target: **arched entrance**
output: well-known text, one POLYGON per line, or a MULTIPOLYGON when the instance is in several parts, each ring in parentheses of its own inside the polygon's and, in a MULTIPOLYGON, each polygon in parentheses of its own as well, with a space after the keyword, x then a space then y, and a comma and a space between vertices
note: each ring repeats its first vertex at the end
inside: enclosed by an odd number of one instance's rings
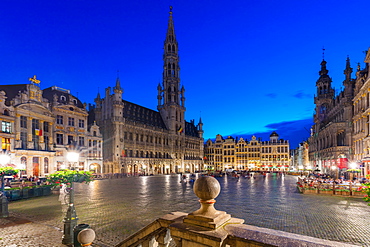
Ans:
POLYGON ((39 166, 39 157, 33 157, 33 175, 34 177, 38 177, 40 175, 39 172, 40 171, 39 166))
POLYGON ((92 163, 91 165, 90 163, 89 170, 90 172, 95 173, 101 173, 101 168, 100 164, 96 163, 92 163))

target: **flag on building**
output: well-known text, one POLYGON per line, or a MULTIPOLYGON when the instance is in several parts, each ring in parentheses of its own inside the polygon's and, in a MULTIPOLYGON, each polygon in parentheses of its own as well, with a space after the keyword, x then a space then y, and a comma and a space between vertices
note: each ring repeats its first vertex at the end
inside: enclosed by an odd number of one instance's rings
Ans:
POLYGON ((38 129, 35 129, 35 135, 38 136, 42 136, 42 130, 38 129))
POLYGON ((179 127, 178 131, 180 133, 184 132, 183 131, 183 129, 180 125, 180 129, 179 127))

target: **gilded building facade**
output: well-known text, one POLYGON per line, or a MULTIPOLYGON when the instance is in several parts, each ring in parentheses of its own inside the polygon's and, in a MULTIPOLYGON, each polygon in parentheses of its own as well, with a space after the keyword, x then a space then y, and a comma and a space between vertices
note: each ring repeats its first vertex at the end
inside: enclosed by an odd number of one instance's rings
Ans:
POLYGON ((189 122, 185 120, 185 88, 180 85, 180 68, 178 50, 178 44, 175 33, 171 9, 170 13, 167 32, 164 44, 163 67, 163 82, 157 86, 158 93, 157 98, 158 102, 157 111, 126 101, 122 97, 123 91, 119 78, 113 88, 107 87, 103 99, 99 93, 95 101, 95 118, 102 131, 104 142, 104 162, 103 173, 123 173, 131 175, 142 174, 166 174, 182 172, 192 172, 203 169, 203 124, 201 119, 196 126, 194 120, 189 122))
POLYGON ((370 78, 369 74, 370 52, 370 48, 367 52, 365 59, 365 68, 361 69, 360 65, 358 65, 356 75, 356 79, 355 96, 353 100, 353 140, 354 154, 353 160, 359 165, 355 168, 360 168, 363 175, 370 174, 370 78))
POLYGON ((317 92, 314 99, 315 105, 315 113, 313 117, 314 124, 311 131, 311 135, 308 140, 309 144, 309 158, 313 169, 321 172, 338 174, 338 172, 347 170, 349 163, 353 159, 352 136, 352 120, 353 115, 352 106, 352 101, 354 96, 355 80, 351 78, 352 70, 349 58, 347 58, 346 64, 344 72, 345 78, 343 82, 344 89, 336 95, 326 66, 327 62, 323 59, 319 73, 320 76, 316 83, 317 92))
POLYGON ((78 147, 79 157, 78 164, 73 164, 73 166, 80 170, 91 170, 90 167, 102 167, 102 138, 97 124, 88 125, 88 115, 83 104, 67 90, 56 87, 53 87, 41 90, 39 85, 40 81, 33 77, 30 84, 4 85, 0 85, 0 117, 2 124, 2 134, 1 134, 3 153, 10 156, 10 161, 3 165, 11 165, 22 170, 20 176, 28 176, 43 177, 60 169, 67 168, 71 168, 71 164, 66 159, 67 152, 71 151, 71 147, 78 147), (96 160, 89 158, 87 144, 89 140, 94 140, 99 142, 100 147, 99 156, 96 160))
POLYGON ((225 139, 223 139, 221 135, 217 135, 214 142, 209 139, 205 144, 204 151, 205 157, 204 159, 208 170, 220 171, 239 170, 279 171, 285 171, 289 169, 290 156, 289 153, 289 141, 280 139, 278 134, 276 132, 272 132, 269 141, 263 141, 253 136, 249 142, 243 138, 237 140, 230 136, 225 139))

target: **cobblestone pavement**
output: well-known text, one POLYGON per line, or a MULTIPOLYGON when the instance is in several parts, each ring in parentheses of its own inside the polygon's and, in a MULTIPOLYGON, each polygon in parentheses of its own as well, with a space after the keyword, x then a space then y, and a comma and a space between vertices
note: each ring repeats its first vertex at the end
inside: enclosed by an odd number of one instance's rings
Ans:
MULTIPOLYGON (((279 177, 270 175, 266 178, 246 179, 219 178, 221 186, 221 193, 216 199, 216 209, 228 212, 234 217, 245 219, 245 224, 268 228, 362 246, 370 246, 370 216, 370 207, 360 198, 352 198, 336 196, 316 195, 304 195, 297 193, 296 184, 297 178, 292 176, 279 177)), ((76 184, 75 204, 78 217, 78 224, 89 224, 95 231, 97 236, 94 246, 114 246, 133 233, 158 218, 170 212, 179 211, 189 213, 199 208, 198 198, 194 194, 192 190, 192 183, 180 184, 178 176, 155 176, 153 177, 135 177, 95 181, 89 184, 76 184)), ((12 216, 8 219, 0 219, 0 246, 14 247, 23 246, 61 246, 63 220, 66 210, 65 197, 56 194, 46 197, 40 197, 20 201, 10 202, 9 207, 12 216)))
POLYGON ((21 216, 10 213, 10 216, 7 218, 0 218, 0 246, 13 247, 23 246, 34 247, 39 247, 43 246, 47 247, 54 246, 52 247, 66 246, 61 244, 61 241, 63 233, 58 228, 52 226, 29 221, 21 216))

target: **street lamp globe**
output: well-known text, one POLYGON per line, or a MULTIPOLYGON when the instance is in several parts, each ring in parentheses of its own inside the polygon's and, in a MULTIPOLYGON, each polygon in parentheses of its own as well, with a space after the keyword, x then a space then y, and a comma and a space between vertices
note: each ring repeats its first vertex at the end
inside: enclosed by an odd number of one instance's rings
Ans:
POLYGON ((78 162, 79 158, 79 154, 78 152, 70 151, 71 152, 67 152, 67 156, 66 157, 69 162, 78 162))
POLYGON ((4 165, 8 164, 10 160, 10 156, 6 154, 0 154, 0 164, 4 165))
POLYGON ((350 167, 353 169, 357 168, 357 163, 353 162, 351 164, 350 162, 350 167))

